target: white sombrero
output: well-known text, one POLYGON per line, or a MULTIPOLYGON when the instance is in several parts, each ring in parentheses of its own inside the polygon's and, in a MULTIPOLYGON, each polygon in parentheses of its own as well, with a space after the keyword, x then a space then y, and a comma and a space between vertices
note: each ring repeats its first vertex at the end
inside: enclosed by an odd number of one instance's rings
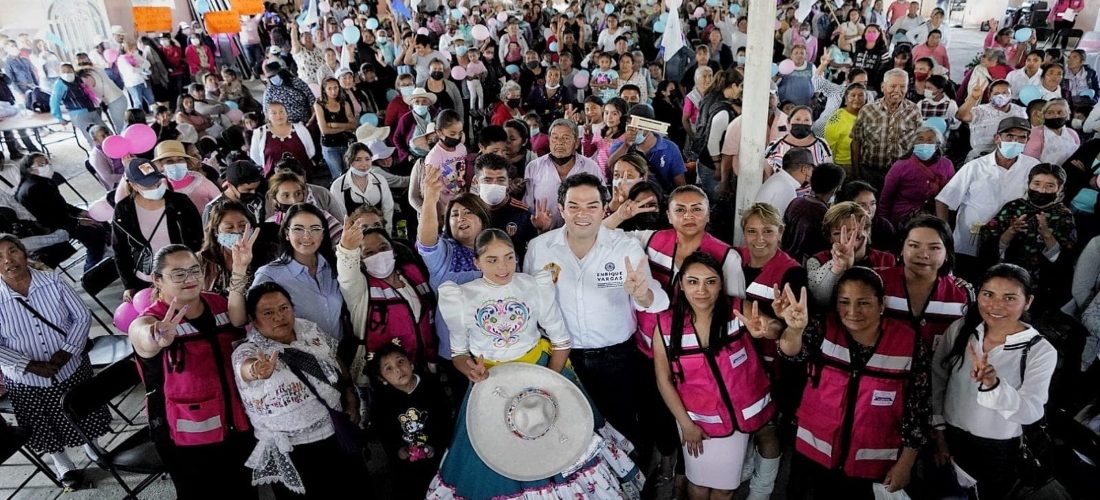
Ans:
POLYGON ((478 456, 490 469, 513 480, 528 481, 546 479, 567 470, 583 457, 593 437, 593 411, 586 397, 578 386, 553 370, 534 364, 518 362, 498 365, 490 369, 488 379, 474 384, 467 407, 466 424, 471 444, 478 456))

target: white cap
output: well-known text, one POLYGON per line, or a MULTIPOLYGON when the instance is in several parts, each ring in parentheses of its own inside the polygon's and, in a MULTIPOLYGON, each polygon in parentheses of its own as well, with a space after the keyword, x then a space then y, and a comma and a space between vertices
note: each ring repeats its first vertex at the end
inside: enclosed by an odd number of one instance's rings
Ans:
POLYGON ((113 25, 111 29, 112 29, 112 34, 124 34, 125 32, 121 26, 119 25, 113 25))

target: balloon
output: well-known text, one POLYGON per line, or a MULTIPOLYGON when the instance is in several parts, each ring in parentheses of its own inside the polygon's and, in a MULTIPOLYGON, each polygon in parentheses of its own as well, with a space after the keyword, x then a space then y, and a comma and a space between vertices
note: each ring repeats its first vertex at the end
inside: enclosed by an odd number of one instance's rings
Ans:
POLYGON ((118 59, 119 55, 118 51, 115 49, 106 49, 103 54, 105 60, 108 64, 112 64, 118 59))
POLYGON ((369 12, 369 7, 368 5, 364 3, 359 5, 359 10, 360 12, 365 13, 369 12))
POLYGON ((589 76, 585 74, 577 73, 573 79, 573 83, 574 87, 580 89, 587 88, 589 81, 589 76))
POLYGON ((360 125, 368 124, 373 126, 377 126, 379 122, 379 118, 377 114, 373 113, 365 113, 360 117, 359 122, 360 125))
POLYGON ((358 28, 354 26, 347 26, 342 32, 344 40, 348 44, 356 44, 360 39, 361 34, 358 28))
POLYGON ((366 22, 366 28, 370 30, 373 30, 378 29, 379 25, 379 21, 375 18, 368 18, 366 22))
POLYGON ((88 211, 89 218, 101 222, 110 222, 113 216, 114 209, 104 197, 95 201, 89 206, 88 211))
POLYGON ((501 23, 503 23, 507 21, 508 17, 507 13, 501 12, 496 15, 496 20, 501 23))
POLYGON ((717 7, 719 4, 719 0, 706 0, 706 5, 712 7, 717 7))
POLYGON ((346 45, 346 40, 342 33, 336 33, 332 35, 331 40, 332 45, 339 47, 346 45))
POLYGON ((1016 30, 1014 34, 1014 40, 1018 42, 1026 42, 1031 39, 1034 34, 1034 29, 1026 27, 1016 30))
POLYGON ((386 96, 387 102, 391 102, 392 101, 396 98, 398 97, 399 93, 396 89, 391 89, 386 92, 386 96))
POLYGON ((557 42, 551 42, 549 45, 549 50, 552 52, 558 52, 559 50, 559 46, 557 42))
POLYGON ((234 101, 230 100, 225 102, 226 106, 230 108, 231 109, 239 109, 239 104, 234 101))
POLYGON ((309 83, 308 85, 315 98, 319 98, 321 94, 321 92, 320 85, 316 83, 309 83))
POLYGON ((485 25, 474 25, 471 31, 473 38, 478 41, 484 41, 490 37, 490 33, 489 29, 485 25))
POLYGON ((707 25, 707 19, 702 17, 698 19, 697 24, 700 28, 705 28, 707 25))
POLYGON ((668 14, 669 13, 665 12, 659 15, 659 21, 663 22, 667 22, 668 14))
POLYGON ((126 302, 122 302, 116 309, 113 315, 113 324, 121 331, 126 333, 131 323, 139 316, 139 312, 134 308, 133 304, 126 302))
POLYGON ((142 123, 136 123, 123 130, 121 136, 130 143, 130 153, 143 153, 152 149, 156 145, 157 139, 156 133, 149 125, 142 123))
POLYGON ((461 10, 456 9, 452 9, 450 12, 452 18, 456 20, 460 20, 463 16, 463 14, 461 10))
POLYGON ((331 7, 327 1, 321 0, 323 1, 318 2, 318 8, 321 14, 322 13, 327 13, 331 11, 331 7))
POLYGON ((736 16, 740 13, 742 8, 739 4, 734 4, 730 5, 729 10, 732 15, 736 16))
POLYGON ((771 69, 771 76, 773 77, 779 74, 779 65, 775 63, 773 63, 771 69))
POLYGON ((1096 92, 1092 89, 1083 89, 1078 92, 1078 96, 1085 97, 1091 99, 1096 96, 1096 92))
POLYGON ((694 18, 698 18, 702 17, 705 13, 705 10, 701 7, 697 7, 693 13, 691 17, 694 18))
POLYGON ((349 18, 350 19, 344 19, 343 24, 345 26, 350 26, 354 25, 354 21, 353 20, 349 18))
POLYGON ((243 120, 244 114, 240 109, 232 109, 225 114, 232 124, 238 124, 243 120))
POLYGON ((520 72, 520 70, 518 66, 513 64, 510 64, 505 68, 507 73, 512 74, 516 74, 520 72))
POLYGON ((615 9, 614 5, 610 3, 606 3, 603 10, 605 14, 609 15, 613 13, 614 13, 615 9))
POLYGON ((666 27, 666 22, 664 21, 659 20, 655 23, 653 28, 655 32, 659 33, 663 33, 665 31, 666 27))
POLYGON ((120 159, 130 153, 131 145, 127 139, 121 136, 115 135, 106 138, 102 144, 102 149, 109 158, 120 159))
POLYGON ((451 69, 451 75, 453 79, 458 80, 464 80, 467 75, 466 70, 462 66, 456 65, 451 69))
POLYGON ((150 287, 141 290, 132 296, 132 304, 135 310, 139 313, 144 312, 154 301, 152 294, 154 289, 150 287))
POLYGON ((948 127, 947 123, 945 119, 941 117, 929 117, 924 121, 923 125, 938 130, 942 137, 946 137, 948 127))
POLYGON ((788 75, 795 70, 795 64, 791 59, 786 59, 778 64, 778 70, 779 74, 784 75, 788 75))
POLYGON ((1042 98, 1042 90, 1036 85, 1028 85, 1020 89, 1019 95, 1019 99, 1025 106, 1036 99, 1042 98))
POLYGON ((61 48, 66 48, 66 44, 64 42, 57 34, 51 32, 45 35, 46 40, 57 45, 61 48))

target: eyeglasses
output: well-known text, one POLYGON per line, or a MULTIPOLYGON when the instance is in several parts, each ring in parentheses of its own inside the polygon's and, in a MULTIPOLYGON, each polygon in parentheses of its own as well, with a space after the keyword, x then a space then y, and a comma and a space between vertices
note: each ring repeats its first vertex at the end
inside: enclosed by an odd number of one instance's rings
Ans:
POLYGON ((289 230, 290 233, 298 237, 306 235, 307 233, 311 235, 318 235, 323 233, 324 227, 317 225, 307 227, 303 226, 292 226, 289 230))
POLYGON ((189 269, 185 269, 173 271, 167 274, 160 274, 161 278, 166 276, 172 283, 180 284, 185 283, 193 278, 200 279, 203 277, 203 269, 197 266, 189 269))

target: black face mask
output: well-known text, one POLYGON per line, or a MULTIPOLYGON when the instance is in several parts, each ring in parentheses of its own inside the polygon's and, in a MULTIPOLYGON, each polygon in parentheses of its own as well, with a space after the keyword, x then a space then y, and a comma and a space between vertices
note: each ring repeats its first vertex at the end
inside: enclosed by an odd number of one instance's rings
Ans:
POLYGON ((454 148, 461 143, 461 138, 443 137, 442 142, 446 147, 450 148, 454 148))
POLYGON ((790 130, 790 134, 797 139, 803 139, 810 136, 812 134, 811 125, 805 124, 792 124, 790 130))
POLYGON ((286 213, 291 207, 295 205, 294 203, 289 204, 283 203, 277 203, 276 206, 276 211, 286 213))
POLYGON ((436 80, 442 80, 444 77, 444 73, 441 71, 432 71, 429 75, 431 79, 436 80))
POLYGON ((574 155, 570 155, 563 158, 555 156, 551 153, 549 156, 552 161, 558 166, 563 166, 569 162, 574 159, 574 155))
POLYGON ((528 61, 526 64, 527 68, 533 70, 538 68, 539 66, 539 62, 537 61, 528 61))
POLYGON ((1065 126, 1067 121, 1066 118, 1045 118, 1044 121, 1044 126, 1051 129, 1059 129, 1065 126))
POLYGON ((242 204, 249 205, 254 203, 260 199, 259 195, 255 193, 239 193, 239 200, 242 204))
POLYGON ((508 99, 505 101, 507 106, 511 108, 517 108, 521 105, 521 100, 517 98, 515 99, 508 99))
POLYGON ((1034 205, 1042 207, 1054 203, 1057 199, 1058 193, 1044 193, 1034 190, 1029 189, 1027 195, 1028 201, 1034 205))

